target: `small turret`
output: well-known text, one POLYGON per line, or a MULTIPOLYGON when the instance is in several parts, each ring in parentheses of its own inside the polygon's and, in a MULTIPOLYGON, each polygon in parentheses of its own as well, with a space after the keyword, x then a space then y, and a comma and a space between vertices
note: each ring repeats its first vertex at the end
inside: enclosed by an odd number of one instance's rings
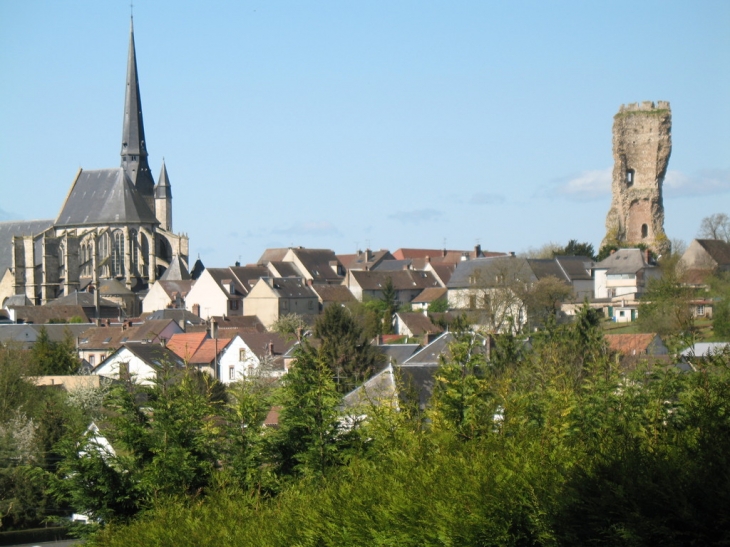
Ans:
POLYGON ((170 182, 163 157, 161 172, 157 184, 154 189, 155 205, 155 212, 157 220, 160 222, 160 227, 168 231, 172 231, 172 196, 170 182))

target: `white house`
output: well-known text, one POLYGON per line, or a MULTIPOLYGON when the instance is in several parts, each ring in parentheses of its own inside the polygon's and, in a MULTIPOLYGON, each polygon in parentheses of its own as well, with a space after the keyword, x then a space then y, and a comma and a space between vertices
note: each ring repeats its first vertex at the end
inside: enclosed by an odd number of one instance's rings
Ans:
POLYGON ((295 342, 287 340, 275 333, 240 333, 230 342, 221 356, 219 365, 220 375, 220 381, 224 383, 231 383, 248 376, 257 375, 272 377, 282 377, 286 372, 284 360, 285 355, 295 342))
POLYGON ((628 248, 618 250, 596 265, 594 269, 595 287, 595 297, 599 299, 610 299, 620 297, 626 300, 638 298, 646 289, 650 279, 657 278, 661 275, 658 267, 650 263, 647 251, 643 251, 637 248, 628 248))
POLYGON ((142 301, 142 312, 150 312, 172 308, 185 308, 185 299, 192 288, 194 284, 194 280, 157 280, 150 288, 147 294, 142 301))
POLYGON ((153 385, 160 370, 166 366, 184 367, 183 361, 174 353, 161 345, 144 342, 127 342, 92 370, 92 374, 98 375, 113 379, 130 379, 139 384, 146 385, 153 385))

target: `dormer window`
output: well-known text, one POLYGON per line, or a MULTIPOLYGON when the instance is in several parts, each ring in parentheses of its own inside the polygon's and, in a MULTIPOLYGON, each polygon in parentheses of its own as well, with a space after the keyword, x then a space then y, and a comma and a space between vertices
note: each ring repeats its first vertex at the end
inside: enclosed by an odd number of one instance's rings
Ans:
POLYGON ((627 169, 625 178, 627 186, 630 187, 634 185, 635 171, 632 169, 627 169))

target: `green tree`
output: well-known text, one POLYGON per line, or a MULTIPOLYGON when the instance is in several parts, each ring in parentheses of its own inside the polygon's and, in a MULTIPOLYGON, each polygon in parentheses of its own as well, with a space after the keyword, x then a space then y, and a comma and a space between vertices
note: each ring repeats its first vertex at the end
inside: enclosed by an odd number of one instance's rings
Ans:
POLYGON ((34 365, 35 370, 41 375, 66 375, 75 373, 80 366, 80 362, 76 354, 74 341, 70 331, 66 331, 64 339, 60 341, 51 341, 45 328, 41 328, 39 335, 31 351, 31 359, 34 365))
POLYGON ((302 315, 295 313, 288 313, 280 316, 273 324, 272 329, 275 332, 282 335, 285 339, 292 340, 298 338, 303 331, 303 330, 307 328, 307 323, 302 315))
POLYGON ((571 239, 564 248, 555 250, 552 256, 585 256, 595 261, 595 251, 593 245, 587 242, 579 242, 575 239, 571 239))
POLYGON ((449 311, 449 306, 447 298, 444 297, 433 301, 429 304, 428 309, 428 313, 441 313, 449 311))
POLYGON ((340 306, 329 306, 317 319, 314 328, 314 337, 319 340, 318 355, 330 369, 339 391, 344 394, 349 391, 371 376, 377 366, 382 360, 382 355, 369 342, 362 327, 358 323, 347 308, 340 306))
POLYGON ((337 407, 341 401, 341 397, 333 380, 329 356, 322 345, 318 350, 305 341, 302 348, 297 350, 295 356, 296 360, 283 380, 278 402, 281 406, 279 417, 279 428, 272 436, 270 445, 272 454, 278 473, 285 476, 306 474, 325 475, 329 467, 341 461, 342 436, 337 407))
POLYGON ((395 288, 391 277, 390 276, 386 278, 383 288, 381 300, 384 304, 383 317, 382 319, 383 323, 382 334, 392 334, 392 319, 398 308, 397 296, 397 292, 395 288))

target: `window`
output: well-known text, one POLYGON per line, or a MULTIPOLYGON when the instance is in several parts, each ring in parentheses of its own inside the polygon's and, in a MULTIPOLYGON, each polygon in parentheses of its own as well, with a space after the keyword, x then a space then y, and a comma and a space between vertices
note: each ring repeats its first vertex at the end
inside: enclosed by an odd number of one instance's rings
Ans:
POLYGON ((119 378, 127 380, 130 376, 129 371, 129 364, 125 362, 119 364, 119 378))
POLYGON ((120 230, 116 230, 113 235, 113 241, 111 267, 112 269, 111 276, 124 276, 124 233, 120 230))
POLYGON ((633 169, 627 169, 626 174, 626 178, 625 178, 627 186, 631 187, 634 184, 635 172, 633 169))
POLYGON ((476 295, 470 295, 469 298, 469 308, 471 309, 475 309, 476 307, 476 295))
POLYGON ((647 238, 648 236, 648 228, 647 224, 642 224, 641 229, 641 237, 643 238, 647 238))
POLYGON ((146 236, 142 233, 141 238, 140 250, 142 266, 142 276, 147 277, 149 276, 149 269, 148 265, 149 259, 149 242, 146 236))
POLYGON ((239 350, 239 361, 245 361, 246 357, 246 350, 242 348, 240 349, 239 350))
POLYGON ((311 310, 313 309, 313 302, 314 301, 310 300, 308 302, 308 309, 311 310))
POLYGON ((139 270, 138 269, 139 262, 138 259, 138 253, 137 234, 136 230, 132 229, 129 233, 130 259, 130 269, 133 274, 137 274, 139 270))
POLYGON ((233 366, 229 366, 229 380, 235 380, 235 367, 233 366))
POLYGON ((230 300, 229 303, 229 309, 232 310, 238 310, 239 304, 240 303, 236 300, 230 300))
POLYGON ((92 367, 95 366, 95 355, 90 355, 89 358, 89 363, 92 367))
POLYGON ((697 305, 696 310, 696 315, 699 316, 704 316, 705 314, 705 306, 703 305, 697 305))
POLYGON ((621 310, 623 311, 619 311, 619 317, 625 317, 625 311, 621 310))

